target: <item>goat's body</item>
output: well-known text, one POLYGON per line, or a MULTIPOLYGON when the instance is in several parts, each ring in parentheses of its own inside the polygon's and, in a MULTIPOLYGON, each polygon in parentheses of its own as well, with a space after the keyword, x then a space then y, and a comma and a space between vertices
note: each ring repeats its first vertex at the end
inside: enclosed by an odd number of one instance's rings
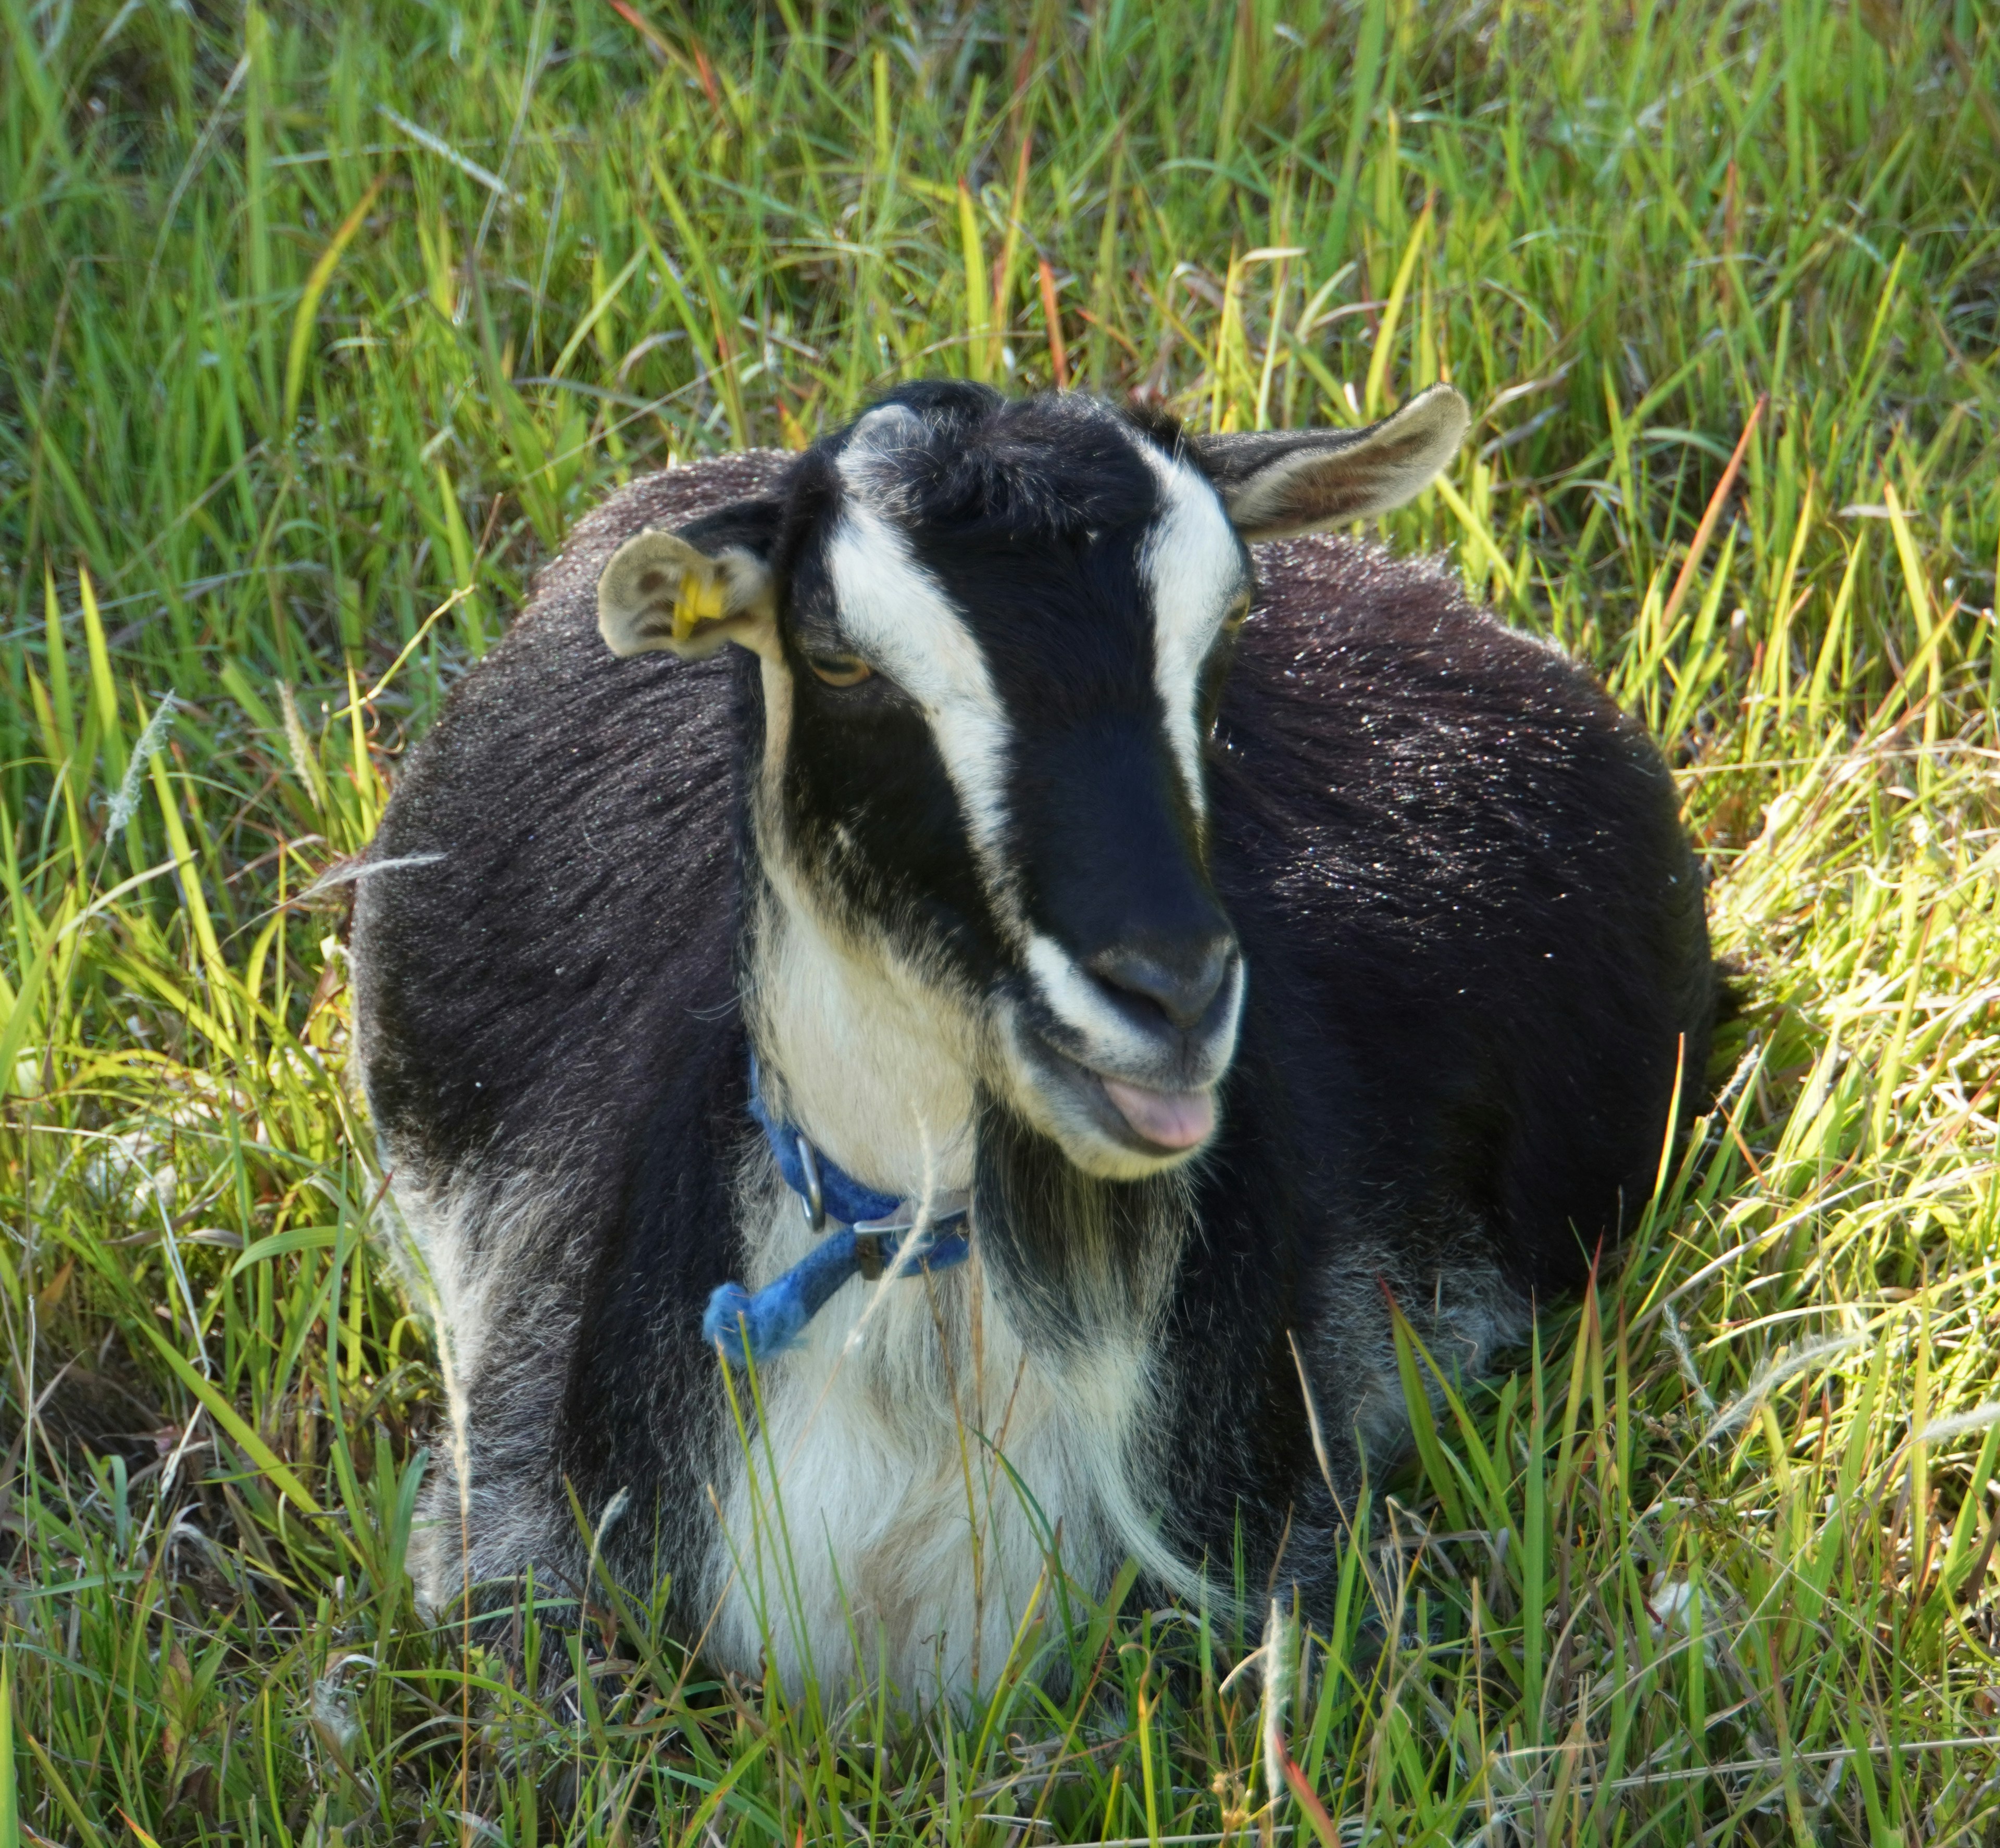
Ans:
POLYGON ((431 1497, 421 1574, 432 1599, 526 1570, 577 1581, 596 1524, 625 1492, 602 1556, 628 1583, 672 1576, 680 1621, 728 1661, 829 1673, 878 1659, 908 1687, 991 1672, 1034 1593, 1053 1534, 1068 1572, 1099 1590, 1128 1550, 1172 1585, 1180 1560, 1227 1582, 1238 1547, 1255 1587, 1273 1572, 1323 1590, 1338 1520, 1300 1383, 1304 1366, 1340 1495, 1356 1488, 1363 1444, 1392 1447, 1405 1428, 1389 1299, 1444 1361, 1471 1371, 1634 1220, 1651 1185, 1682 1052, 1689 1090, 1698 1088, 1714 1000, 1698 878, 1658 754, 1575 665, 1466 604, 1442 567, 1325 537, 1259 548, 1262 588, 1209 750, 1211 870, 1250 973, 1216 1139, 1189 1167, 1142 1183, 1084 1183, 1012 1120, 978 1115, 961 1047, 892 970, 861 986, 773 900, 738 820, 762 723, 754 663, 620 663, 596 643, 594 586, 620 540, 765 491, 789 459, 752 454, 641 481, 585 520, 509 636, 464 685, 400 781, 376 850, 355 921, 361 1050, 372 1105, 467 1413, 466 1509, 447 1479, 431 1497), (832 1156, 871 1186, 974 1186, 974 1263, 929 1279, 845 1286, 793 1352, 759 1370, 762 1423, 701 1340, 702 1305, 726 1278, 762 1285, 804 1253, 810 1237, 748 1115, 746 999, 780 1042, 792 1108, 832 1156), (1055 1323, 1079 1301, 1102 1306, 1065 1336, 1016 1326, 1046 1285, 1055 1323))

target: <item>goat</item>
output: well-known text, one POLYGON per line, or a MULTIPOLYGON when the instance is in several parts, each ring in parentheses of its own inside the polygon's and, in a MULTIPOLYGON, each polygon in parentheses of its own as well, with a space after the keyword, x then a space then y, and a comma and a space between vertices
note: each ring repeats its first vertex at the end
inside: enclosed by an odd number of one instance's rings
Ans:
POLYGON ((356 905, 356 1052, 407 1246, 436 1314, 461 1430, 429 1490, 414 1558, 429 1603, 526 1572, 580 1593, 592 1570, 655 1587, 720 1666, 828 1678, 858 1669, 957 1693, 1004 1657, 1050 1559, 1096 1593, 1130 1555, 1156 1592, 1207 1596, 1233 1572, 1328 1597, 1344 1506, 1408 1432, 1394 1333, 1399 1312, 1445 1365, 1474 1373, 1634 1222, 1703 1070, 1717 997, 1699 875, 1661 756, 1580 666, 1470 604, 1447 568, 1322 532, 1408 501, 1450 459, 1467 423, 1463 399, 1440 385, 1366 431, 1204 435, 1077 394, 1011 400, 979 386, 911 384, 800 455, 740 453, 636 480, 583 520, 507 636, 460 685, 397 780, 356 905), (814 1229, 834 1186, 904 1208, 890 1236, 814 1229), (850 1276, 870 1241, 905 1246, 879 1284, 850 1276), (948 1269, 939 1219, 969 1198, 948 1269), (718 1357, 755 1350, 756 1392, 718 1357))

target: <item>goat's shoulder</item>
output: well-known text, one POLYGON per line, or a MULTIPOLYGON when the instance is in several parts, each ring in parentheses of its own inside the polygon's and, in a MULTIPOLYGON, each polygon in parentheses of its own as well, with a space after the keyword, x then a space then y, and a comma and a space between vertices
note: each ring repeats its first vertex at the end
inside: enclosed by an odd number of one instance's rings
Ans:
POLYGON ((1509 629, 1467 598, 1447 567, 1336 539, 1311 538, 1261 549, 1262 605, 1247 626, 1211 752, 1223 878, 1247 937, 1273 939, 1265 962, 1303 931, 1310 964, 1405 999, 1469 993, 1509 1015, 1508 1032, 1596 1005, 1672 1019, 1664 1034, 1705 1018, 1709 966, 1699 873, 1680 823, 1675 782, 1657 746, 1584 667, 1548 643, 1509 629))
POLYGON ((1609 1223, 1619 1196, 1651 1177, 1681 1035, 1698 1083, 1713 1015, 1713 986, 1699 871, 1680 823, 1675 782, 1655 743, 1582 664, 1546 643, 1509 628, 1467 599, 1446 565, 1318 537, 1261 550, 1262 604, 1246 628, 1213 749, 1219 878, 1263 986, 1269 1036, 1290 1060, 1288 1087, 1328 1087, 1325 1119, 1365 1122, 1375 1171, 1405 1177, 1446 1163, 1487 1176, 1483 1222, 1508 1222, 1536 1251, 1575 1253, 1568 1226, 1609 1223))
POLYGON ((768 489, 789 463, 783 454, 752 452, 648 476, 616 493, 581 521, 506 636, 455 688, 438 722, 403 765, 359 885, 354 928, 358 1026, 377 1118, 392 1142, 422 1140, 430 1160, 450 1161, 470 1146, 583 1132, 563 1119, 562 1097, 616 1096, 665 1056, 693 1057, 707 1014, 730 1012, 730 959, 737 897, 732 824, 740 664, 616 660, 595 634, 595 584, 605 561, 622 539, 646 527, 679 525, 768 489))

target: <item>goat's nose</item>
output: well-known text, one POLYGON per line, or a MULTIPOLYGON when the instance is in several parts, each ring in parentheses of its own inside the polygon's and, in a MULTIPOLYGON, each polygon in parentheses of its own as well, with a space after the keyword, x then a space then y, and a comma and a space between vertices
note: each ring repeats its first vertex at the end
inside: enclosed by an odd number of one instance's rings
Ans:
POLYGON ((1123 996, 1151 1003, 1175 1028, 1190 1029, 1203 1019, 1230 976, 1238 953, 1233 935, 1225 932, 1195 939, 1167 950, 1147 947, 1116 947, 1090 958, 1088 966, 1098 979, 1123 996))

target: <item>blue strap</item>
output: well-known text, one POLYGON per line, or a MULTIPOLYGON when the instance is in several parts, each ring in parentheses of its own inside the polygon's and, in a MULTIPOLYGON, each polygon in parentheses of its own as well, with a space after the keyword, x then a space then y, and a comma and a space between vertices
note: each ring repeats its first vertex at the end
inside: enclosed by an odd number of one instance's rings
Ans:
MULTIPOLYGON (((712 1293, 703 1320, 704 1338, 740 1368, 753 1356, 760 1365, 793 1347, 819 1309, 861 1268, 857 1234, 848 1229, 827 1234, 800 1262, 754 1295, 737 1282, 725 1283, 712 1293)), ((942 1271, 965 1262, 969 1255, 969 1241, 963 1234, 931 1238, 925 1250, 912 1259, 909 1274, 942 1271)), ((884 1234, 880 1239, 884 1267, 894 1264, 899 1242, 884 1234)))
MULTIPOLYGON (((844 1226, 884 1219, 893 1214, 901 1203, 899 1197, 880 1194, 856 1181, 831 1160, 815 1156, 820 1191, 828 1219, 844 1226)), ((770 1112, 762 1096, 759 1070, 755 1059, 752 1059, 749 1108, 763 1132, 786 1184, 803 1199, 810 1200, 812 1191, 805 1165, 804 1139, 796 1130, 770 1112)))
MULTIPOLYGON (((788 1187, 810 1204, 815 1179, 825 1219, 843 1228, 828 1233, 801 1261, 755 1294, 731 1281, 713 1291, 703 1319, 703 1338, 739 1367, 754 1357, 760 1364, 794 1345, 811 1320, 849 1279, 867 1267, 870 1274, 894 1266, 902 1242, 894 1233, 854 1229, 897 1216, 903 1201, 868 1188, 811 1149, 804 1137, 770 1112, 762 1096, 758 1067, 752 1059, 749 1105, 788 1187)), ((910 1261, 907 1275, 953 1268, 969 1257, 969 1242, 964 1235, 939 1236, 939 1227, 964 1216, 962 1205, 934 1218, 910 1261)))

